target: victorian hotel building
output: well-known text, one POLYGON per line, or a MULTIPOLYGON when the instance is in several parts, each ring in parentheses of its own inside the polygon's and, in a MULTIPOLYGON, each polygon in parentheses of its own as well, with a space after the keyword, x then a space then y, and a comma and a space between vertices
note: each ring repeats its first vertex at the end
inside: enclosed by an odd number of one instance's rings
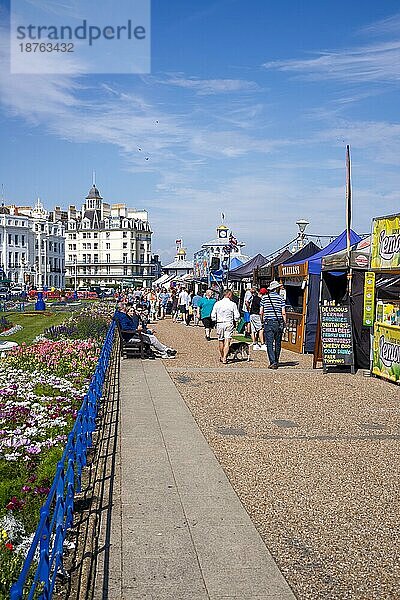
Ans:
POLYGON ((97 187, 93 184, 80 211, 73 206, 69 206, 66 233, 66 286, 74 289, 95 287, 117 287, 150 286, 154 276, 152 272, 151 247, 151 232, 147 211, 128 208, 125 204, 108 204, 104 202, 97 187))
POLYGON ((64 288, 64 224, 57 217, 56 211, 49 213, 44 208, 39 198, 33 208, 29 206, 0 205, 0 280, 6 280, 12 285, 18 285, 22 288, 43 286, 50 288, 64 288))

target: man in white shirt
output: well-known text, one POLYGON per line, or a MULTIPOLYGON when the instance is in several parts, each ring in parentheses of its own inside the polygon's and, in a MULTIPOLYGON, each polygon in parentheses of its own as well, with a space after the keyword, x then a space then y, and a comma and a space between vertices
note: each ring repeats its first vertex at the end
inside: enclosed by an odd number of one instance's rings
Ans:
POLYGON ((180 313, 182 316, 182 322, 186 325, 188 325, 187 318, 188 310, 190 303, 190 296, 184 287, 182 287, 178 297, 178 314, 180 313))
POLYGON ((232 300, 233 292, 229 290, 225 292, 223 299, 215 303, 211 315, 211 319, 216 322, 216 327, 219 343, 220 362, 227 363, 227 356, 229 352, 230 340, 233 334, 235 326, 235 321, 240 320, 240 314, 236 305, 232 300))

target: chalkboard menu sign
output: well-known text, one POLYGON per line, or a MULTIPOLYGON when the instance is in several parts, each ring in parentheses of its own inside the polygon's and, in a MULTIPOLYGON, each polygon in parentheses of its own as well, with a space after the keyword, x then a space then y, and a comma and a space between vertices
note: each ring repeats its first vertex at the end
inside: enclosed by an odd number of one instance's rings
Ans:
POLYGON ((327 367, 344 366, 348 366, 352 367, 352 373, 354 368, 354 362, 352 332, 351 314, 349 306, 336 306, 328 303, 320 307, 320 317, 323 367, 325 371, 327 367))

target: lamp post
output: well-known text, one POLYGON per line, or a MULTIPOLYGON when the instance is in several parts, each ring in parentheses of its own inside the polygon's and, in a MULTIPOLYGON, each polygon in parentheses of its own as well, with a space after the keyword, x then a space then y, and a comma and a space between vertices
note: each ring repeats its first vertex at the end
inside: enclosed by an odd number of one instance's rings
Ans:
POLYGON ((304 245, 305 231, 306 228, 309 224, 309 222, 303 219, 299 219, 296 223, 299 229, 298 238, 298 250, 302 249, 304 245))
POLYGON ((35 304, 35 311, 44 311, 46 308, 45 303, 43 297, 42 272, 42 256, 41 241, 42 243, 41 234, 41 228, 42 224, 40 221, 38 224, 38 284, 37 289, 38 293, 37 300, 35 304))

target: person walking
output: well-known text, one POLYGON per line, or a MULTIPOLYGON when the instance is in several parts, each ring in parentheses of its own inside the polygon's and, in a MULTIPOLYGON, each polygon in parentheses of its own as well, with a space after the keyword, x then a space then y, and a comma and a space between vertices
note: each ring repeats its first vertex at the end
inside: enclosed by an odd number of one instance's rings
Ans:
POLYGON ((199 324, 199 302, 201 301, 202 297, 198 292, 193 295, 191 302, 193 321, 193 325, 196 326, 199 324))
POLYGON ((207 289, 204 296, 199 299, 198 303, 197 308, 199 312, 199 317, 202 322, 204 327, 206 340, 209 341, 211 340, 211 330, 213 327, 213 322, 211 316, 212 310, 216 302, 216 298, 213 298, 213 293, 211 289, 207 289))
POLYGON ((250 337, 251 333, 250 319, 249 304, 252 298, 252 288, 251 284, 247 284, 242 307, 243 314, 243 318, 245 323, 245 337, 250 337))
POLYGON ((233 294, 231 290, 227 290, 224 295, 223 299, 215 303, 211 315, 212 320, 216 322, 216 326, 219 344, 220 361, 225 364, 227 363, 227 356, 229 352, 230 341, 234 332, 235 324, 240 318, 240 314, 236 304, 232 300, 233 294))
POLYGON ((278 369, 279 358, 281 350, 281 342, 286 320, 285 301, 277 291, 282 285, 276 281, 272 281, 268 288, 268 292, 261 299, 260 315, 264 326, 264 338, 270 363, 268 368, 274 369, 278 369))
POLYGON ((178 316, 181 315, 183 324, 188 325, 187 318, 188 310, 190 303, 190 296, 184 286, 182 286, 178 298, 178 316))
POLYGON ((172 289, 171 296, 171 311, 173 323, 177 321, 178 311, 178 297, 176 289, 172 289))
POLYGON ((261 288, 259 292, 254 287, 251 289, 252 297, 248 305, 248 309, 250 316, 251 333, 252 337, 254 351, 261 350, 266 350, 266 346, 264 344, 264 339, 263 326, 260 315, 261 301, 262 297, 268 292, 265 288, 261 288))

